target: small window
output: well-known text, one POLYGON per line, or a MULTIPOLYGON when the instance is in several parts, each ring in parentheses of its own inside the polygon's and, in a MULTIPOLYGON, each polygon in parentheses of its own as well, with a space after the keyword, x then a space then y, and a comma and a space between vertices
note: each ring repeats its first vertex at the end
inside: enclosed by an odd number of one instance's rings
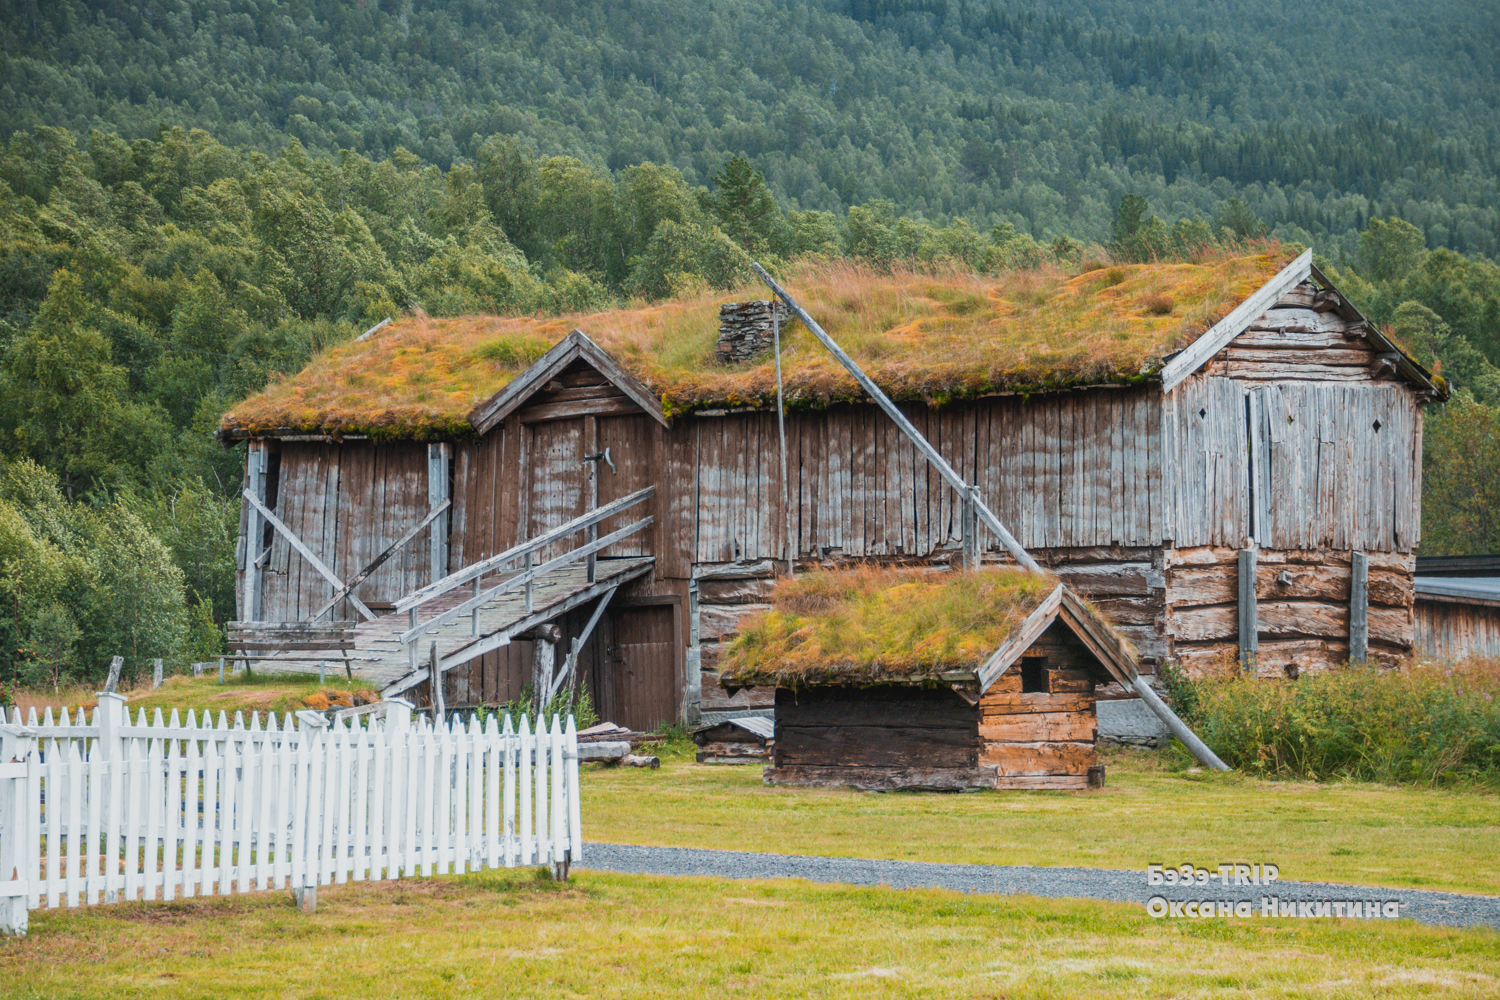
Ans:
POLYGON ((1023 659, 1021 665, 1022 693, 1048 693, 1046 665, 1046 659, 1041 657, 1029 657, 1023 659))

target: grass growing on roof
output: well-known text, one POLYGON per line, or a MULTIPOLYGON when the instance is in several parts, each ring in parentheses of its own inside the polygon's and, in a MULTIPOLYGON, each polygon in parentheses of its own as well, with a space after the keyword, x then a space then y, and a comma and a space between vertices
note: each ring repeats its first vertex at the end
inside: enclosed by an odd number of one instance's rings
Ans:
POLYGON ((830 680, 869 682, 892 677, 936 680, 943 671, 978 667, 988 658, 1057 586, 1057 580, 1018 569, 1000 568, 967 573, 866 566, 847 571, 815 572, 779 584, 771 596, 772 608, 745 623, 720 662, 723 673, 741 682, 751 680, 789 685, 830 680))
MULTIPOLYGON (((803 265, 782 276, 789 291, 890 396, 898 399, 940 402, 1001 391, 1042 391, 1090 384, 1139 382, 1159 371, 1163 355, 1184 347, 1277 273, 1291 255, 1273 244, 1249 257, 1206 256, 1193 262, 1092 266, 1077 274, 1054 267, 980 275, 955 271, 879 272, 851 263, 803 265)), ((661 398, 669 414, 709 406, 764 406, 774 400, 775 374, 771 361, 733 366, 720 365, 714 352, 720 303, 768 297, 759 284, 726 291, 708 290, 665 302, 552 317, 404 317, 364 342, 343 344, 318 356, 301 372, 236 405, 223 419, 224 428, 264 432, 284 428, 424 439, 472 434, 467 416, 474 406, 494 395, 572 328, 581 329, 661 398)), ((864 398, 854 380, 799 323, 783 330, 786 395, 791 406, 815 406, 864 398)))

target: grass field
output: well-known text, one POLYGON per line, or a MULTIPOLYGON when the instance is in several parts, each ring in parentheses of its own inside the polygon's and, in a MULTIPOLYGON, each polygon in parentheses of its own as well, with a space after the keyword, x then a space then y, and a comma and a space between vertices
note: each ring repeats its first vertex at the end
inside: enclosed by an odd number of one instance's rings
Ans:
POLYGON ((1407 921, 1153 920, 1131 905, 812 885, 792 881, 746 882, 580 873, 564 889, 525 871, 321 888, 317 914, 301 914, 283 891, 217 899, 33 913, 30 937, 0 941, 0 983, 8 998, 322 998, 601 997, 862 997, 1006 998, 1140 997, 1491 997, 1500 992, 1500 936, 1493 931, 1425 928, 1407 921))
POLYGON ((660 771, 594 770, 584 772, 584 829, 587 839, 611 842, 904 860, 1144 869, 1148 863, 1214 865, 1229 861, 1277 863, 1283 878, 1500 894, 1500 797, 1490 793, 1356 783, 1320 784, 1261 780, 1240 775, 1172 771, 1161 753, 1134 751, 1107 755, 1108 787, 1094 792, 879 793, 763 786, 759 767, 698 765, 681 749, 665 752, 660 771))

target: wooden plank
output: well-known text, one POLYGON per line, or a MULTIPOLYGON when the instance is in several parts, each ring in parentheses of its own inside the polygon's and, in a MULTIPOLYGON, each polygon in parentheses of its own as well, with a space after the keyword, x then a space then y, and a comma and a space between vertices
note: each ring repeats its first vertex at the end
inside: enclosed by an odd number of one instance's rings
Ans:
POLYGON ((1037 775, 1086 774, 1089 767, 1098 763, 1093 743, 1075 742, 1037 742, 996 742, 986 744, 980 754, 979 760, 982 765, 996 766, 1001 777, 1037 775))
POLYGON ((1239 658, 1242 669, 1252 669, 1258 646, 1258 599, 1255 588, 1256 576, 1256 550, 1252 548, 1240 551, 1238 559, 1238 610, 1239 658))
POLYGON ((1349 636, 1350 660, 1357 663, 1365 661, 1368 657, 1369 629, 1368 577, 1369 569, 1368 557, 1361 551, 1355 551, 1351 555, 1350 615, 1349 636))
MULTIPOLYGON (((1001 741, 1022 742, 1055 741, 1086 741, 1092 743, 1097 736, 1097 721, 1090 705, 1090 710, 1076 711, 1058 711, 1000 715, 986 715, 979 724, 979 737, 987 742, 1001 741)), ((1069 697, 1086 697, 1084 694, 1069 697)))

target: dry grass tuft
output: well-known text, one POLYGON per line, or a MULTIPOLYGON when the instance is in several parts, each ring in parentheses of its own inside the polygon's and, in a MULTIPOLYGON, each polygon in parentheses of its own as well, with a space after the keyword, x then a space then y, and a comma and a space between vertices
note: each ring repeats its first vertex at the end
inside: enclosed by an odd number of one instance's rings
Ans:
POLYGON ((1154 295, 1145 299, 1142 304, 1145 311, 1151 315, 1160 316, 1170 315, 1175 307, 1172 299, 1165 295, 1154 295))
POLYGON ((823 681, 872 682, 888 678, 937 680, 944 671, 978 667, 1056 587, 1056 581, 1014 569, 993 569, 972 573, 863 567, 851 571, 817 572, 779 584, 772 596, 772 609, 745 623, 721 662, 721 671, 736 681, 793 685, 823 681))
MULTIPOLYGON (((884 273, 849 262, 798 266, 782 279, 791 292, 892 397, 938 403, 1003 391, 1037 392, 1090 384, 1130 384, 1151 378, 1164 355, 1185 346, 1281 269, 1288 255, 1274 244, 1254 256, 1206 257, 1195 263, 1121 265, 1089 269, 1075 275, 1056 267, 978 275, 945 269, 884 273), (1168 302, 1166 312, 1151 309, 1150 302, 1168 302)), ((404 317, 367 341, 342 345, 316 357, 304 371, 235 406, 222 423, 228 429, 262 432, 282 428, 422 439, 471 435, 468 414, 476 404, 492 396, 573 328, 582 329, 660 397, 669 414, 705 406, 766 406, 775 398, 773 362, 730 369, 715 361, 718 306, 727 301, 766 297, 760 285, 726 292, 703 291, 657 304, 634 303, 605 312, 547 317, 404 317)), ((792 406, 810 406, 863 398, 856 383, 799 323, 783 331, 786 392, 792 406)))

